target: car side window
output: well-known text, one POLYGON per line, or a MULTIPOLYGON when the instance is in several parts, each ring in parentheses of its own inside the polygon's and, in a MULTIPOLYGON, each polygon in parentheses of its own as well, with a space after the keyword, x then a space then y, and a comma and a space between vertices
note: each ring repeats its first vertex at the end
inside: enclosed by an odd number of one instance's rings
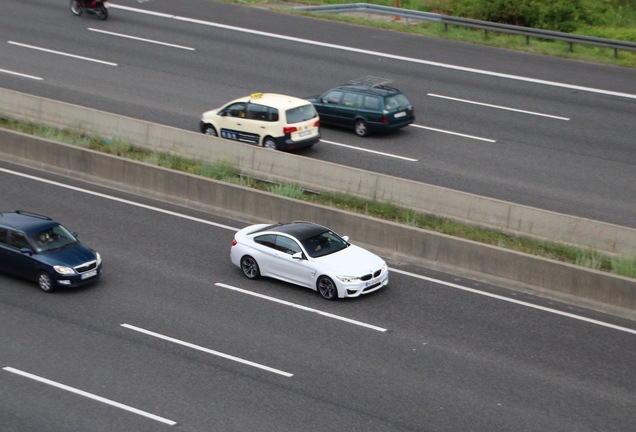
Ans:
POLYGON ((380 99, 379 97, 371 96, 365 96, 363 105, 365 109, 377 110, 380 109, 380 99))
POLYGON ((250 103, 247 106, 247 118, 250 119, 264 121, 271 121, 270 108, 266 106, 258 104, 250 103))
POLYGON ((267 247, 274 249, 276 249, 276 236, 272 234, 266 234, 264 235, 258 236, 254 238, 255 242, 267 247))
POLYGON ((342 99, 342 105, 349 107, 353 107, 357 106, 358 95, 354 93, 345 93, 342 99))
POLYGON ((223 110, 224 115, 231 116, 229 117, 245 118, 246 114, 246 103, 244 102, 240 102, 230 105, 223 110))
POLYGON ((3 228, 0 228, 0 244, 6 244, 7 242, 7 230, 3 228))
POLYGON ((287 237, 282 236, 278 235, 276 238, 276 249, 282 252, 284 252, 290 255, 297 253, 302 251, 299 245, 293 240, 287 237))
POLYGON ((25 235, 21 233, 14 231, 10 230, 8 234, 8 239, 7 244, 17 249, 29 248, 29 244, 27 239, 25 235))
POLYGON ((342 91, 335 90, 327 93, 322 97, 322 102, 330 104, 339 104, 342 97, 343 93, 342 91))

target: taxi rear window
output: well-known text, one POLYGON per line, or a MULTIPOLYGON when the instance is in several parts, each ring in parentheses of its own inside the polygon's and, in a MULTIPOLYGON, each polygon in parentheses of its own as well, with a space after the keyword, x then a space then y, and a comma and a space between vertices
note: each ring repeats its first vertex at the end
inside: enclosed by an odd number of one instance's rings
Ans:
POLYGON ((314 118, 318 115, 315 109, 312 104, 308 104, 288 110, 286 111, 287 123, 296 123, 309 120, 314 118))

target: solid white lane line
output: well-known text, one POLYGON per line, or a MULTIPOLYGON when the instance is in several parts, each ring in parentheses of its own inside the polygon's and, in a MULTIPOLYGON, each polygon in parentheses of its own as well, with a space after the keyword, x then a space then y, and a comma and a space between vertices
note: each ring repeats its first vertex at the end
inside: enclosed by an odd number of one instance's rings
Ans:
POLYGON ((176 48, 186 50, 194 51, 195 49, 190 47, 172 44, 154 40, 118 33, 92 28, 88 28, 89 31, 115 36, 130 39, 144 42, 176 48))
POLYGON ((88 61, 102 64, 110 66, 118 66, 118 64, 116 63, 109 62, 87 57, 72 54, 48 49, 31 45, 29 45, 12 41, 8 41, 9 44, 22 47, 54 54, 73 58, 88 61))
POLYGON ((441 129, 423 126, 421 125, 412 124, 408 126, 410 126, 442 133, 461 137, 471 139, 494 143, 498 141, 492 139, 479 137, 471 135, 460 133, 450 131, 441 129))
POLYGON ((471 104, 504 110, 522 113, 532 115, 545 117, 555 119, 569 121, 570 118, 563 117, 546 114, 518 109, 502 106, 490 104, 474 101, 446 96, 434 94, 429 93, 428 96, 450 100, 464 103, 471 104))
POLYGON ((3 73, 17 76, 21 77, 26 78, 37 80, 43 80, 43 78, 35 76, 24 74, 7 70, 1 69, 0 68, 0 72, 3 73))
POLYGON ((391 268, 390 271, 402 274, 411 277, 454 288, 492 298, 543 311, 594 324, 633 334, 636 334, 636 330, 620 326, 615 325, 601 321, 592 319, 546 307, 490 293, 471 288, 457 284, 436 279, 397 269, 391 268))
POLYGON ((410 158, 383 152, 367 149, 349 145, 321 139, 320 142, 337 146, 347 148, 379 155, 409 161, 413 161, 414 163, 417 159, 410 158))
POLYGON ((187 22, 267 37, 295 42, 369 55, 420 64, 465 72, 538 84, 582 91, 587 92, 614 96, 632 99, 636 99, 636 94, 631 94, 563 83, 495 72, 473 68, 464 67, 448 64, 424 60, 408 57, 338 45, 282 35, 227 25, 206 21, 172 15, 159 13, 128 7, 119 6, 111 4, 110 7, 122 9, 132 12, 148 14, 187 22))
POLYGON ((340 316, 318 310, 283 300, 246 290, 222 283, 215 283, 215 285, 221 287, 267 300, 278 303, 295 308, 314 313, 335 319, 381 332, 386 332, 387 329, 340 316))
POLYGON ((48 184, 98 197, 153 211, 181 218, 208 225, 233 231, 238 231, 239 228, 229 226, 213 222, 183 214, 163 209, 116 197, 69 185, 46 179, 25 174, 2 168, 0 168, 0 172, 3 172, 37 181, 48 184))
POLYGON ((190 343, 154 332, 142 328, 127 324, 121 324, 121 326, 138 332, 164 340, 190 348, 240 363, 264 370, 270 372, 285 376, 286 377, 292 377, 293 374, 280 370, 276 369, 254 362, 213 350, 190 343))
POLYGON ((137 414, 171 426, 178 424, 176 422, 123 404, 86 392, 39 376, 26 372, 10 367, 4 367, 3 370, 61 389, 82 396, 119 408, 132 413, 137 414))
MULTIPOLYGON (((49 184, 102 198, 111 200, 180 218, 236 232, 238 228, 229 226, 182 214, 143 204, 88 190, 25 174, 2 168, 0 168, 0 172, 4 172, 10 174, 49 184)), ((430 281, 436 283, 451 286, 481 295, 484 295, 512 302, 518 304, 558 314, 583 321, 592 322, 599 325, 636 334, 636 330, 622 327, 576 315, 545 308, 529 303, 509 299, 458 285, 400 270, 391 268, 391 271, 413 277, 430 281)), ((387 331, 379 327, 371 326, 361 323, 353 322, 355 324, 373 328, 379 331, 387 331)), ((261 296, 260 294, 245 291, 250 295, 261 296)), ((225 286, 227 288, 243 291, 237 288, 225 286)), ((331 314, 321 313, 328 316, 331 314)), ((343 322, 348 320, 342 318, 343 322)), ((276 298, 271 300, 278 301, 276 298)))

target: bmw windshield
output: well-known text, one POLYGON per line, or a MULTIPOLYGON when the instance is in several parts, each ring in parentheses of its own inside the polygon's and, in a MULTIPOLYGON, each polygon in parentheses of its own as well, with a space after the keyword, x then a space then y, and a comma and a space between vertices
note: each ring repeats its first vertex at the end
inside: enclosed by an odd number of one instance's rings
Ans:
POLYGON ((301 241, 302 245, 309 256, 313 258, 317 258, 340 251, 348 247, 349 243, 332 231, 326 231, 316 235, 305 239, 301 241))

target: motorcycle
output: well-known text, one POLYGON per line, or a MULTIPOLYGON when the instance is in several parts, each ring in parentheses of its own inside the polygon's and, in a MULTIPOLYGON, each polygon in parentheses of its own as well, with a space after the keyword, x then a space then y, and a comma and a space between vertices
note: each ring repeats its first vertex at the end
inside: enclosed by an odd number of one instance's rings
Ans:
POLYGON ((71 11, 74 15, 79 16, 85 12, 89 14, 95 15, 101 20, 106 20, 108 17, 108 0, 70 0, 70 7, 71 11))

